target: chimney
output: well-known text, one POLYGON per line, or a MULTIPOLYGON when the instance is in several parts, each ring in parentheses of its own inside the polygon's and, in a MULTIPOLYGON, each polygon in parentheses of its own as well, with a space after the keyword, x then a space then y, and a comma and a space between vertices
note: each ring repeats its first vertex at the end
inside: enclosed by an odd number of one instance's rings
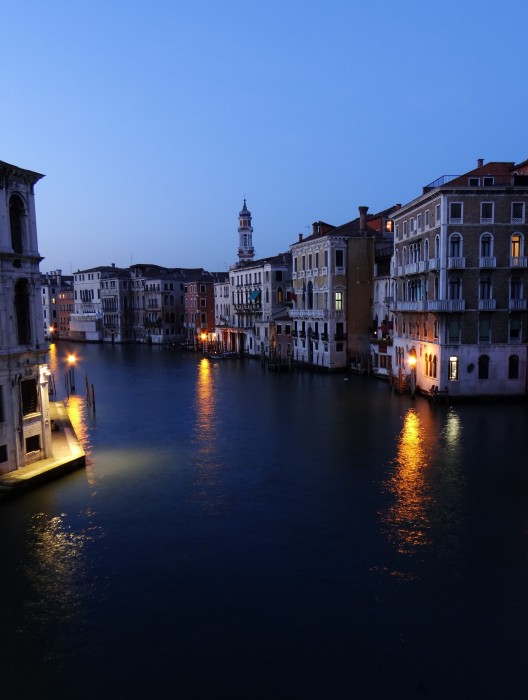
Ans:
POLYGON ((299 243, 302 242, 303 238, 303 234, 301 233, 299 233, 298 236, 298 241, 299 243))
POLYGON ((366 229, 366 215, 369 207, 367 206, 359 206, 358 209, 359 209, 360 217, 360 224, 359 226, 361 231, 367 230, 366 229))
POLYGON ((477 162, 479 168, 482 167, 484 163, 484 159, 480 158, 479 158, 477 162))

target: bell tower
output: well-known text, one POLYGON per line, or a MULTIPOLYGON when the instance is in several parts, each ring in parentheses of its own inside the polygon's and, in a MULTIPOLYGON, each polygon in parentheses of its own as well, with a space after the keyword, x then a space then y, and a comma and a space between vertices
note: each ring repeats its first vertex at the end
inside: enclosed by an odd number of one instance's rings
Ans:
POLYGON ((238 229, 239 237, 238 258, 240 262, 247 262, 253 260, 255 253, 252 242, 252 237, 253 229, 251 223, 252 220, 251 213, 247 208, 245 198, 244 200, 243 207, 239 214, 239 225, 238 229))

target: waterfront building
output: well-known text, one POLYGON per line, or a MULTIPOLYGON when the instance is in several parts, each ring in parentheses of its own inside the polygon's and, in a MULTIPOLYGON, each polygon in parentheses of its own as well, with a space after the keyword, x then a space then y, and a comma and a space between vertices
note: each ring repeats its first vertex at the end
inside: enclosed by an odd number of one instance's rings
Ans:
POLYGON ((103 332, 103 342, 130 342, 131 311, 130 292, 131 275, 129 270, 113 267, 101 281, 101 297, 103 332))
MULTIPOLYGON (((266 258, 255 260, 254 255, 252 217, 244 198, 243 206, 239 214, 238 234, 239 238, 238 254, 238 262, 229 268, 229 301, 223 304, 224 315, 216 313, 217 335, 223 348, 231 352, 269 358, 274 353, 276 346, 276 324, 279 319, 287 318, 287 312, 290 304, 291 274, 291 253, 287 252, 266 258)), ((219 294, 226 294, 225 285, 219 294)))
POLYGON ((227 329, 230 324, 231 311, 229 273, 225 273, 225 277, 220 278, 215 282, 214 287, 215 320, 216 338, 219 350, 226 351, 228 347, 228 334, 227 329))
MULTIPOLYGON (((64 303, 61 304, 61 293, 72 290, 73 276, 63 276, 61 270, 54 271, 41 274, 41 280, 43 325, 44 335, 46 339, 50 339, 59 337, 61 327, 64 316, 61 317, 61 306, 64 307, 64 303)), ((69 317, 68 319, 68 331, 69 329, 69 317)), ((69 313, 73 312, 72 308, 69 313)))
POLYGON ((48 386, 49 370, 45 360, 48 348, 44 332, 40 264, 41 259, 38 248, 34 193, 34 186, 44 175, 0 161, 0 275, 1 279, 0 310, 0 473, 6 473, 50 456, 52 452, 48 386))
POLYGON ((393 263, 394 371, 407 377, 421 390, 447 392, 453 396, 498 395, 519 395, 527 392, 527 354, 528 314, 527 307, 528 271, 526 210, 528 201, 528 163, 479 161, 476 168, 460 176, 444 176, 425 186, 421 194, 394 213, 395 247, 393 263))
POLYGON ((78 270, 74 275, 74 304, 75 310, 70 319, 70 336, 72 340, 91 342, 101 342, 104 336, 103 321, 103 313, 101 295, 101 285, 102 279, 106 279, 115 274, 115 263, 110 266, 101 266, 83 270, 78 270))
POLYGON ((217 337, 216 332, 215 309, 215 284, 225 283, 228 273, 216 273, 199 269, 192 273, 188 270, 185 288, 185 304, 184 325, 186 337, 186 342, 195 346, 205 346, 210 343, 216 343, 217 337))
POLYGON ((58 319, 58 326, 54 325, 53 338, 66 339, 70 337, 70 319, 75 310, 74 299, 73 275, 66 280, 63 276, 61 286, 59 290, 58 319))
MULTIPOLYGON (((343 369, 351 365, 360 370, 368 370, 370 361, 372 326, 372 302, 376 252, 376 239, 382 237, 392 209, 367 217, 368 207, 359 207, 360 217, 337 227, 321 221, 313 223, 311 236, 304 238, 300 233, 298 242, 291 245, 293 260, 293 306, 291 310, 294 360, 329 370, 343 369)), ((390 238, 382 241, 385 246, 390 245, 390 238)))

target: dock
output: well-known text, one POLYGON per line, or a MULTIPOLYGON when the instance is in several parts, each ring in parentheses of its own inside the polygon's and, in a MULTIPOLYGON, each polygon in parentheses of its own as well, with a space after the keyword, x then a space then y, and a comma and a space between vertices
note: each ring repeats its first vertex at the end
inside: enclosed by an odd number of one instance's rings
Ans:
POLYGON ((50 403, 50 417, 53 427, 51 434, 53 456, 48 458, 37 461, 5 474, 0 474, 0 500, 14 496, 53 480, 67 473, 85 466, 85 453, 75 434, 64 403, 56 401, 50 403))

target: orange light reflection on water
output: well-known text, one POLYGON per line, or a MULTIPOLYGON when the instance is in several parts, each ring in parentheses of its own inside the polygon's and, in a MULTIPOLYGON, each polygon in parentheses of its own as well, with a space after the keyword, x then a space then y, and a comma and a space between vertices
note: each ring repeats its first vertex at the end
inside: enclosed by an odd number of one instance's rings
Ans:
POLYGON ((409 409, 405 415, 403 427, 398 440, 397 453, 394 463, 395 468, 386 485, 395 498, 394 502, 384 514, 383 520, 389 527, 389 538, 400 553, 413 553, 418 548, 430 544, 428 508, 431 498, 426 476, 429 464, 429 455, 432 447, 431 443, 434 438, 433 426, 423 426, 424 416, 417 413, 415 409, 409 409))

